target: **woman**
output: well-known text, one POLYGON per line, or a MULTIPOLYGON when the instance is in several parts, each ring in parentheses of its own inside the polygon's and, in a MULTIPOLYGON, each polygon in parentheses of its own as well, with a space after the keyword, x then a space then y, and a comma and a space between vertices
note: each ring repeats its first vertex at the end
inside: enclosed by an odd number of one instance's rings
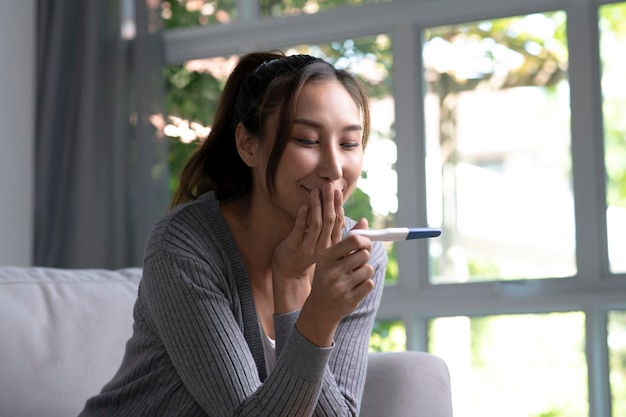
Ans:
POLYGON ((369 107, 364 88, 354 76, 308 55, 285 56, 279 52, 247 54, 241 58, 226 84, 210 135, 185 164, 171 212, 156 225, 146 247, 143 276, 134 312, 134 334, 128 343, 123 363, 111 382, 87 404, 81 416, 357 416, 364 385, 369 337, 381 295, 387 258, 383 247, 362 236, 346 235, 349 228, 367 228, 365 218, 356 223, 344 217, 343 206, 354 190, 362 167, 363 153, 369 131, 369 107))

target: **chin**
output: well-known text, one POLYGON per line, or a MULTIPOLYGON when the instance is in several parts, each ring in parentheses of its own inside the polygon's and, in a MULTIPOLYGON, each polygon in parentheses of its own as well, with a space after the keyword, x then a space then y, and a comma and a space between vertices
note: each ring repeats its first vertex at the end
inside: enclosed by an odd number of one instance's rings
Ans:
POLYGON ((345 205, 350 198, 354 193, 354 192, 356 189, 356 187, 353 187, 343 192, 343 205, 345 205))

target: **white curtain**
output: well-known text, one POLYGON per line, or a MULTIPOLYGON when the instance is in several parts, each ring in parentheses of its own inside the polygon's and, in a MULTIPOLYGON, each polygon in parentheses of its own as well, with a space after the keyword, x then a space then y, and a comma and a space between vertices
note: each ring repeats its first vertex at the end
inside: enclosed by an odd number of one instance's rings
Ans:
POLYGON ((160 1, 154 0, 38 0, 37 20, 37 91, 35 231, 34 259, 36 265, 69 268, 116 268, 141 265, 145 241, 155 221, 165 213, 169 199, 167 157, 167 141, 156 126, 162 126, 165 102, 160 19, 160 1))

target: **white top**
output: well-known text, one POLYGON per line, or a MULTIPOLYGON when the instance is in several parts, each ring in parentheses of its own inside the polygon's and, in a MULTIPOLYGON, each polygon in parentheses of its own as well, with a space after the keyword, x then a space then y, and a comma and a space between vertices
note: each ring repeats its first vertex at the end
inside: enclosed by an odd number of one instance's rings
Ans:
POLYGON ((276 364, 276 344, 275 340, 266 335, 264 331, 263 326, 259 323, 260 330, 265 362, 266 371, 266 375, 270 375, 276 364))

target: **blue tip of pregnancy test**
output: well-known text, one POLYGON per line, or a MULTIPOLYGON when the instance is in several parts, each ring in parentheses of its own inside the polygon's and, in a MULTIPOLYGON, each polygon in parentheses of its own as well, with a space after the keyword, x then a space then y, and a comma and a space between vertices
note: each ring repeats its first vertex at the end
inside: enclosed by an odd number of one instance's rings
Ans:
POLYGON ((426 238, 437 237, 441 234, 441 229, 435 228, 409 228, 409 231, 406 240, 426 238))

